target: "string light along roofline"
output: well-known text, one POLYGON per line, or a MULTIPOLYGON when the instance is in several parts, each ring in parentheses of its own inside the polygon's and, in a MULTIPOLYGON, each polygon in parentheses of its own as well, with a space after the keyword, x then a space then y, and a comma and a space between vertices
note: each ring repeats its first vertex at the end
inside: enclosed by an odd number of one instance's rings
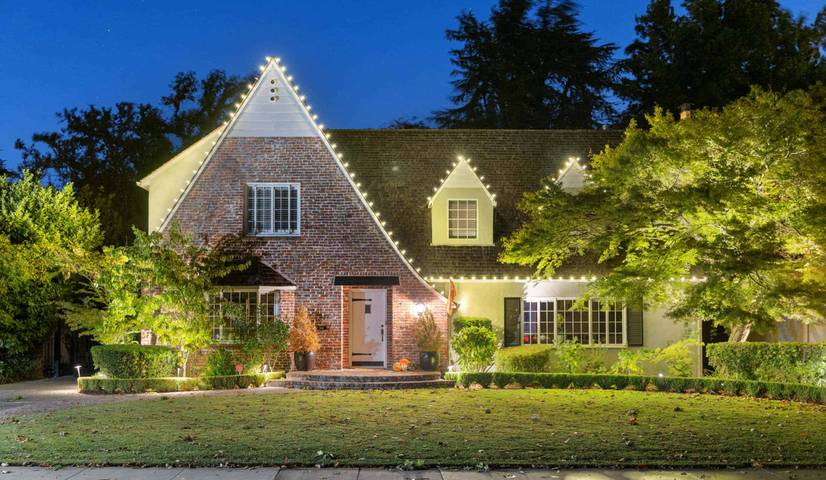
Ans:
POLYGON ((267 56, 265 64, 259 66, 260 74, 252 84, 248 84, 247 92, 241 95, 240 100, 234 104, 235 110, 229 113, 228 119, 223 122, 224 129, 216 140, 203 153, 204 157, 199 163, 180 195, 174 198, 172 206, 167 208, 167 212, 157 230, 162 231, 167 228, 176 211, 214 155, 218 145, 222 143, 238 119, 240 113, 247 105, 258 89, 262 87, 267 72, 275 71, 297 101, 302 113, 310 123, 332 157, 339 169, 356 192, 358 197, 392 248, 412 274, 441 298, 443 302, 448 302, 444 292, 436 289, 435 285, 427 281, 420 273, 421 269, 413 266, 414 260, 404 254, 399 241, 392 239, 392 231, 385 230, 386 222, 380 219, 381 214, 372 208, 373 202, 367 200, 368 193, 360 188, 361 184, 355 181, 356 173, 348 170, 349 163, 344 161, 341 153, 336 151, 335 144, 331 143, 331 136, 322 123, 319 123, 317 114, 310 113, 312 109, 304 94, 298 94, 299 86, 293 82, 293 77, 286 75, 287 67, 281 63, 281 58, 267 56))
POLYGON ((471 159, 458 154, 456 162, 452 162, 452 170, 446 170, 446 175, 444 178, 440 178, 440 183, 438 187, 433 187, 433 195, 427 197, 427 204, 429 208, 431 207, 434 199, 442 190, 448 182, 451 177, 456 173, 460 166, 465 165, 468 167, 481 185, 484 191, 491 201, 494 207, 496 206, 496 194, 490 191, 491 184, 484 184, 484 176, 477 175, 477 167, 471 165, 471 159))

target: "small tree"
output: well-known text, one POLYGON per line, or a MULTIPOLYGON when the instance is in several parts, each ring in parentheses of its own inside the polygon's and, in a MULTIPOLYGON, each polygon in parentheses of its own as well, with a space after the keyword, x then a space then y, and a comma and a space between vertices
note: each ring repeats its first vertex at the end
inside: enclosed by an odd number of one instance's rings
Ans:
POLYGON ((442 333, 435 321, 432 312, 427 309, 419 315, 416 324, 415 333, 417 345, 420 351, 425 352, 440 352, 442 341, 442 333))
POLYGON ((146 234, 136 229, 134 244, 126 247, 106 247, 99 262, 85 271, 89 295, 78 305, 68 305, 67 319, 69 324, 103 343, 128 343, 142 330, 151 330, 160 343, 180 347, 184 356, 184 369, 186 373, 189 353, 205 347, 212 342, 208 297, 213 289, 213 280, 221 277, 233 270, 245 268, 248 264, 239 264, 220 249, 197 245, 174 224, 165 236, 157 232, 146 234))
POLYGON ((317 352, 320 347, 320 342, 316 327, 309 317, 308 309, 304 306, 300 306, 297 311, 291 327, 289 331, 289 340, 290 348, 296 352, 317 352))
POLYGON ((767 328, 786 318, 812 322, 826 320, 826 203, 826 143, 824 110, 815 97, 799 90, 784 95, 758 90, 720 110, 697 110, 689 120, 677 121, 660 110, 648 118, 650 130, 629 126, 621 144, 594 157, 589 181, 577 196, 563 191, 551 177, 544 180, 542 189, 526 195, 520 207, 531 218, 504 243, 503 261, 535 266, 538 277, 550 277, 564 263, 588 258, 601 262, 609 273, 590 285, 586 297, 642 299, 651 304, 666 304, 674 317, 682 319, 706 319, 739 330, 767 328))

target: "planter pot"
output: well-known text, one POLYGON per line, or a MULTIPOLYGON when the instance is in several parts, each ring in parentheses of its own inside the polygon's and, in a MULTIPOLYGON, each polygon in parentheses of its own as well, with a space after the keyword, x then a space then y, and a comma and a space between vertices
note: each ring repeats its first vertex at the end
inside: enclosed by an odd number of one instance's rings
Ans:
POLYGON ((420 352, 419 357, 419 366, 422 370, 429 371, 435 371, 439 369, 439 361, 440 357, 439 352, 420 352))
POLYGON ((298 371, 308 371, 314 369, 315 352, 294 352, 294 359, 295 369, 298 371))

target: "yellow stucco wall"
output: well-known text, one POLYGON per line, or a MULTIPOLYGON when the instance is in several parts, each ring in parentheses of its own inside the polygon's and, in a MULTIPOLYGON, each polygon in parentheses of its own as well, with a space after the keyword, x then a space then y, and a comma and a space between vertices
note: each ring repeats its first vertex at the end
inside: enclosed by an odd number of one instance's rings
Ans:
POLYGON ((432 199, 431 210, 432 234, 431 244, 436 245, 488 246, 493 245, 493 204, 485 191, 481 188, 444 188, 432 199), (477 239, 448 239, 448 200, 470 200, 477 200, 477 239))

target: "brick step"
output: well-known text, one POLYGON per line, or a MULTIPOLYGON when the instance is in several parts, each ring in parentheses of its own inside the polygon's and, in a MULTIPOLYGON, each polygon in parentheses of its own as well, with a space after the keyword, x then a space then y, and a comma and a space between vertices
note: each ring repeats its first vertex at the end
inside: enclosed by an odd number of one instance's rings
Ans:
POLYGON ((286 380, 305 381, 332 382, 353 383, 383 383, 406 382, 430 381, 442 379, 440 372, 429 372, 397 374, 382 374, 378 373, 366 375, 355 374, 351 375, 345 374, 329 374, 296 371, 287 373, 286 380))
POLYGON ((448 388, 454 387, 454 382, 446 380, 420 380, 416 381, 396 379, 394 382, 374 382, 358 381, 354 382, 334 381, 300 380, 284 379, 286 380, 273 380, 268 383, 268 387, 275 387, 297 389, 326 390, 386 390, 409 389, 425 389, 448 388))

